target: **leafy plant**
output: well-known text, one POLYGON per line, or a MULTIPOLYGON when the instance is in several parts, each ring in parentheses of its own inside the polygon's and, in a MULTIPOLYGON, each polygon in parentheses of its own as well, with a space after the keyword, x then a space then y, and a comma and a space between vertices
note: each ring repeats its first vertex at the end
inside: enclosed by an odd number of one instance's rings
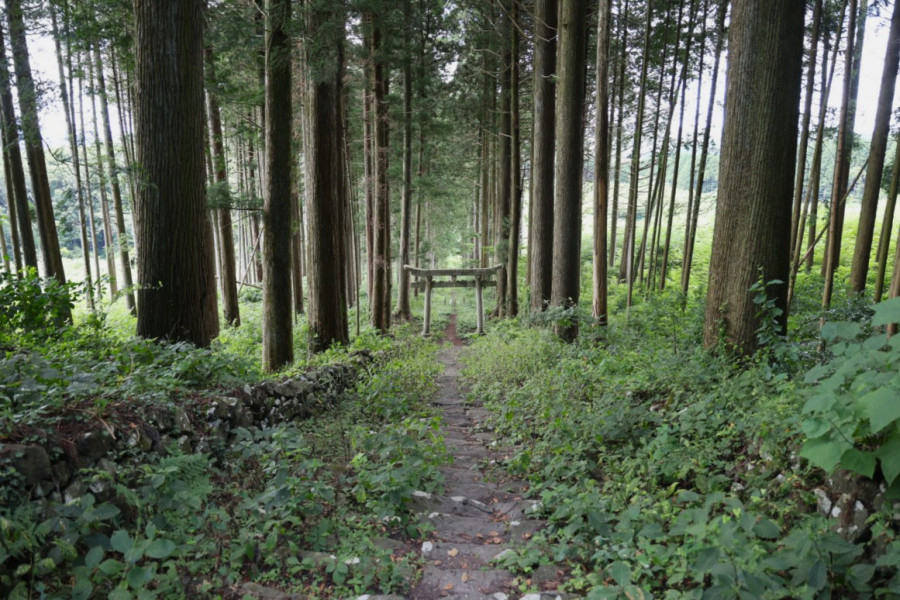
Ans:
MULTIPOLYGON (((801 454, 817 466, 830 472, 839 467, 869 478, 875 478, 877 472, 888 486, 887 498, 900 499, 900 404, 897 400, 900 396, 900 337, 877 333, 861 340, 863 329, 858 323, 828 322, 822 329, 822 339, 829 344, 832 359, 809 370, 805 376, 806 387, 802 426, 806 439, 801 454)), ((872 326, 877 327, 900 321, 900 299, 896 298, 876 305, 872 326)))

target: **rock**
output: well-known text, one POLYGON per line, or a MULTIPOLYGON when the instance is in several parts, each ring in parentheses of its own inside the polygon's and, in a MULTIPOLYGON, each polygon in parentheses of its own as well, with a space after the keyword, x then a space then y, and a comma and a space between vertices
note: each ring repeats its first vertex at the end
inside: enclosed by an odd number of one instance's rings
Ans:
POLYGON ((64 503, 69 504, 82 497, 87 491, 84 481, 79 477, 73 480, 65 489, 63 496, 64 503))
POLYGON ((814 488, 812 491, 816 498, 817 508, 820 513, 826 516, 830 514, 832 507, 832 502, 825 490, 821 488, 814 488))
POLYGON ((84 433, 76 439, 76 448, 79 455, 95 461, 106 455, 114 446, 114 441, 108 432, 103 430, 84 433))
POLYGON ((244 594, 256 599, 263 600, 299 600, 300 596, 296 594, 289 594, 276 589, 263 586, 253 582, 243 583, 242 590, 244 594))
POLYGON ((61 461, 52 465, 52 470, 53 478, 57 485, 64 488, 70 481, 74 473, 72 469, 67 462, 61 461))
POLYGON ((192 430, 193 428, 191 421, 188 414, 184 408, 178 407, 175 412, 174 416, 175 422, 175 427, 182 432, 187 432, 192 430))
POLYGON ((387 551, 404 550, 407 545, 400 541, 385 537, 376 537, 372 539, 373 545, 377 548, 387 551))
POLYGON ((136 426, 131 431, 127 439, 127 447, 145 452, 149 452, 151 449, 153 444, 152 440, 141 426, 136 426))
POLYGON ((52 475, 52 469, 48 453, 43 447, 39 446, 15 444, 1 444, 0 449, 0 464, 5 463, 9 464, 23 477, 25 486, 33 486, 46 479, 50 479, 52 475))

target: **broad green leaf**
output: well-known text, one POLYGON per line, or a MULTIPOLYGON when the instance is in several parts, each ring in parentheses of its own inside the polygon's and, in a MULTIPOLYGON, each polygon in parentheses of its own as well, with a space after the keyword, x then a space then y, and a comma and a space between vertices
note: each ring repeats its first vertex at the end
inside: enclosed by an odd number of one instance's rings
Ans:
POLYGON ((874 454, 881 460, 881 469, 889 485, 897 480, 900 475, 900 434, 895 429, 888 438, 874 454))
POLYGON ((117 589, 109 593, 108 600, 133 600, 133 595, 127 590, 117 589))
POLYGON ((818 438, 807 440, 803 445, 800 455, 809 460, 812 464, 829 472, 833 471, 837 466, 841 457, 850 445, 826 438, 818 438))
POLYGON ((731 600, 737 597, 731 585, 716 585, 706 589, 703 593, 702 600, 731 600))
POLYGON ((702 497, 698 494, 690 490, 683 490, 678 493, 676 498, 676 502, 681 503, 687 503, 695 501, 702 497))
POLYGON ((143 567, 135 566, 129 570, 126 578, 130 587, 136 590, 141 588, 149 582, 153 575, 153 570, 143 567))
POLYGON ((900 297, 896 297, 879 303, 874 306, 874 315, 871 323, 874 326, 881 326, 893 323, 900 323, 900 297))
POLYGON ((717 563, 721 555, 719 549, 715 547, 707 547, 702 549, 698 552, 697 557, 693 565, 694 570, 700 573, 708 573, 717 563))
POLYGON ((114 577, 121 573, 123 568, 123 564, 121 561, 114 559, 108 559, 99 564, 99 569, 105 576, 114 577))
POLYGON ((85 558, 85 565, 87 568, 92 570, 99 565, 103 558, 104 552, 102 548, 97 545, 89 550, 85 558))
POLYGON ((93 516, 95 519, 103 521, 111 519, 119 515, 121 511, 118 507, 109 503, 103 503, 95 508, 93 512, 93 516))
POLYGON ((877 433, 890 424, 900 418, 900 398, 898 398, 895 391, 888 388, 879 388, 867 394, 860 399, 860 404, 864 409, 866 416, 870 422, 872 433, 877 433))
POLYGON ((87 600, 91 595, 94 588, 89 579, 85 578, 79 578, 73 587, 71 593, 72 600, 87 600))
POLYGON ((817 591, 823 589, 827 582, 827 570, 825 565, 822 560, 819 559, 814 562, 807 575, 807 581, 811 588, 817 591))
POLYGON ((841 468, 851 471, 869 478, 873 477, 876 462, 875 457, 871 452, 863 452, 855 448, 850 448, 845 451, 840 460, 841 468))
POLYGON ((124 554, 133 547, 134 543, 127 531, 122 530, 118 530, 113 533, 110 539, 111 544, 113 549, 124 554))
POLYGON ((607 574, 613 578, 620 586, 625 586, 631 584, 631 570, 629 566, 623 562, 619 561, 615 561, 608 566, 605 570, 607 574))
POLYGON ((763 539, 777 539, 780 534, 780 529, 777 524, 770 520, 763 518, 756 523, 753 528, 754 533, 759 537, 763 539))
POLYGON ((156 559, 164 559, 169 557, 173 553, 176 548, 175 542, 165 539, 157 539, 148 546, 145 552, 146 556, 156 559))
POLYGON ((875 565, 867 564, 857 564, 850 567, 847 577, 848 580, 854 589, 858 591, 867 591, 871 589, 868 584, 875 572, 875 565))

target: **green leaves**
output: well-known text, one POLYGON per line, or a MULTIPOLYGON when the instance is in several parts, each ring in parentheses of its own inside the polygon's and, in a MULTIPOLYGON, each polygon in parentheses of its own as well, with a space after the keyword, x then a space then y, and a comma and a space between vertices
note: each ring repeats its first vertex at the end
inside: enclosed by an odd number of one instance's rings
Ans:
MULTIPOLYGON (((839 467, 869 478, 875 478, 879 463, 889 489, 900 476, 900 380, 896 374, 900 366, 900 346, 879 332, 862 341, 857 340, 863 329, 858 323, 826 323, 821 332, 823 339, 832 343, 833 358, 828 362, 810 369, 803 380, 810 385, 805 392, 807 399, 803 409, 802 429, 807 438, 800 453, 814 465, 830 472, 839 467)), ((879 326, 900 321, 900 301, 893 299, 876 306, 872 326, 879 326)))

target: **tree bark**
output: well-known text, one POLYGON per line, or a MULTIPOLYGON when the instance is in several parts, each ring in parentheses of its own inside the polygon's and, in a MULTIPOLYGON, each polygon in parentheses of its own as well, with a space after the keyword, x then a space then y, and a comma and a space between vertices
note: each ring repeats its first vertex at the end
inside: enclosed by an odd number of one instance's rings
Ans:
POLYGON ((2 140, 4 145, 4 157, 9 166, 10 173, 7 179, 11 181, 13 194, 8 197, 14 209, 9 211, 17 216, 24 266, 37 269, 38 265, 37 253, 33 233, 23 166, 19 141, 18 126, 11 90, 11 85, 2 30, 0 27, 0 104, 3 114, 2 140))
POLYGON ((553 217, 555 118, 556 33, 558 5, 558 0, 535 0, 534 82, 533 97, 532 191, 531 236, 532 240, 531 259, 531 312, 536 313, 545 309, 549 303, 552 285, 553 217))
POLYGON ((593 268, 593 294, 592 315, 595 322, 605 326, 608 317, 607 298, 608 277, 607 272, 607 210, 609 190, 609 108, 608 104, 609 50, 609 44, 611 24, 611 0, 600 0, 598 11, 596 73, 596 106, 597 122, 595 134, 594 213, 593 268))
POLYGON ((205 50, 205 64, 207 71, 207 105, 210 131, 212 139, 211 147, 214 177, 221 198, 226 200, 226 204, 214 207, 222 256, 221 265, 224 317, 226 324, 236 327, 241 324, 240 311, 238 299, 233 227, 230 203, 230 194, 225 153, 221 111, 216 88, 215 58, 210 45, 205 50))
POLYGON ((311 3, 307 18, 308 29, 317 42, 304 45, 306 84, 306 202, 309 231, 308 249, 309 319, 311 334, 311 348, 315 351, 325 350, 335 343, 346 344, 349 340, 346 301, 340 283, 345 280, 345 264, 334 250, 343 234, 340 211, 344 193, 342 165, 341 117, 339 111, 343 70, 342 50, 343 14, 338 7, 313 8, 311 3))
MULTIPOLYGON (((129 254, 122 196, 111 128, 108 104, 108 97, 99 46, 95 46, 93 53, 96 70, 98 90, 107 156, 109 166, 110 178, 117 233, 117 242, 122 272, 126 305, 132 315, 137 315, 137 307, 131 270, 131 262, 129 254)), ((120 103, 120 111, 125 109, 120 103)))
POLYGON ((91 95, 91 105, 95 155, 97 164, 97 170, 99 183, 101 210, 103 221, 104 247, 104 255, 106 260, 111 297, 115 298, 118 293, 118 283, 116 271, 114 246, 111 217, 107 187, 108 180, 103 162, 102 144, 99 132, 99 123, 97 115, 96 90, 95 66, 91 49, 89 49, 87 58, 88 66, 88 79, 94 91, 91 95))
POLYGON ((47 275, 62 283, 66 282, 53 208, 46 163, 38 116, 37 95, 30 64, 21 0, 6 0, 11 46, 16 76, 16 84, 21 112, 21 122, 37 215, 45 270, 47 275))
POLYGON ((815 82, 817 55, 823 0, 815 0, 814 9, 812 17, 812 29, 810 38, 810 49, 807 68, 806 89, 797 161, 798 165, 794 187, 794 198, 792 211, 791 232, 791 248, 793 253, 799 233, 803 229, 800 221, 801 205, 803 194, 803 184, 805 175, 810 131, 812 105, 815 82))
POLYGON ((142 337, 189 341, 198 346, 207 346, 218 333, 212 230, 208 220, 204 171, 203 82, 203 23, 200 0, 180 0, 168 2, 153 0, 135 0, 136 64, 136 123, 137 159, 141 167, 141 180, 136 197, 139 301, 137 332, 142 337))
POLYGON ((874 294, 874 302, 877 303, 881 301, 884 288, 884 283, 887 266, 887 262, 897 197, 900 186, 900 139, 895 142, 896 150, 891 181, 886 204, 877 254, 877 273, 874 294))
POLYGON ((880 190, 888 139, 898 68, 900 64, 900 9, 895 2, 886 50, 874 128, 871 141, 868 166, 863 194, 855 247, 850 276, 850 292, 858 294, 863 292, 866 285, 880 190))
MULTIPOLYGON (((579 302, 580 284, 580 266, 582 183, 583 159, 585 80, 586 73, 588 0, 564 0, 560 11, 556 129, 557 135, 554 209, 552 306, 574 309, 579 302)), ((574 313, 567 319, 557 324, 556 333, 561 339, 571 342, 578 336, 578 319, 574 313)))
POLYGON ((387 103, 388 83, 388 75, 383 54, 383 33, 380 21, 380 15, 375 15, 370 18, 371 32, 369 40, 369 57, 373 61, 371 88, 374 118, 373 131, 374 135, 373 152, 375 186, 374 190, 373 211, 374 222, 373 257, 372 315, 373 325, 381 332, 387 332, 391 325, 391 288, 390 199, 390 192, 388 171, 389 165, 389 116, 387 103))
POLYGON ((266 151, 265 186, 263 217, 263 366, 266 371, 273 372, 294 361, 291 271, 291 158, 292 148, 291 43, 287 31, 291 17, 291 0, 266 0, 267 21, 265 47, 265 129, 266 151))
POLYGON ((521 178, 521 137, 519 95, 520 73, 519 64, 519 11, 518 0, 511 0, 510 59, 510 189, 510 221, 508 239, 507 284, 507 316, 514 317, 518 315, 518 270, 523 188, 521 178))
MULTIPOLYGON (((725 115, 717 212, 711 259, 703 342, 709 349, 719 342, 720 327, 724 328, 725 342, 740 354, 751 354, 758 346, 757 333, 762 317, 749 289, 756 282, 781 281, 765 290, 775 295, 776 307, 786 309, 790 254, 790 213, 797 144, 796 136, 802 72, 804 4, 790 0, 735 0, 731 20, 725 115)), ((777 319, 782 331, 787 323, 783 312, 777 319)))
MULTIPOLYGON (((410 244, 412 197, 412 105, 413 88, 412 75, 412 58, 408 54, 403 61, 403 144, 402 167, 403 185, 401 203, 400 230, 400 259, 397 315, 400 320, 411 321, 409 293, 409 273, 402 267, 410 263, 410 244)), ((404 41, 408 53, 411 54, 411 42, 412 16, 410 0, 404 0, 404 41)))

